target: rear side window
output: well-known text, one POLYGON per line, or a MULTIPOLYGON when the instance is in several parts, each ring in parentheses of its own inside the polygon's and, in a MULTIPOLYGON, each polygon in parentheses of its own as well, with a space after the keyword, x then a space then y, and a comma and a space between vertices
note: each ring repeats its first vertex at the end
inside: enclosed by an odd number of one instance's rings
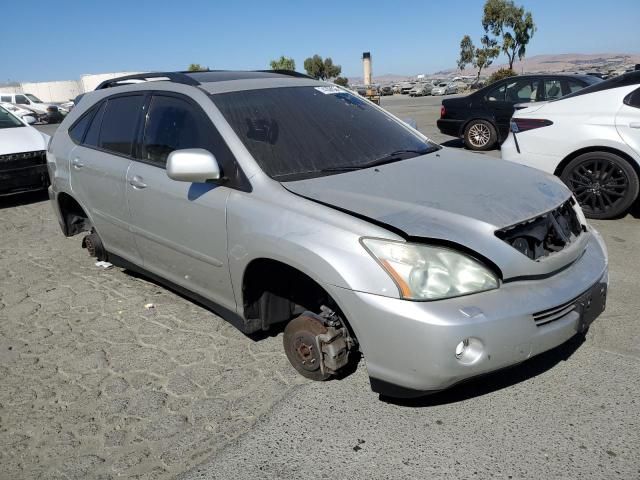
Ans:
POLYGON ((538 80, 526 80, 515 81, 507 84, 505 101, 512 103, 525 103, 535 101, 537 97, 538 80))
POLYGON ((558 79, 544 79, 544 100, 552 100, 560 98, 562 96, 562 92, 561 81, 558 79))
POLYGON ((1 96, 0 99, 0 101, 10 103, 12 103, 12 97, 10 96, 1 96))
POLYGON ((633 107, 640 108, 640 88, 638 88, 627 95, 624 99, 624 103, 629 106, 633 107))
POLYGON ((98 146, 101 125, 106 104, 106 102, 102 102, 92 120, 84 140, 83 144, 86 145, 96 147, 98 146))
POLYGON ((74 142, 78 144, 82 143, 83 138, 86 131, 97 109, 97 107, 93 107, 80 118, 68 131, 69 135, 74 142))
POLYGON ((586 87, 582 84, 577 81, 573 80, 567 80, 567 82, 569 93, 574 93, 586 87))
POLYGON ((504 84, 492 90, 487 94, 486 99, 489 101, 504 101, 505 99, 506 84, 504 84))
POLYGON ((189 102, 175 97, 154 95, 151 102, 143 138, 143 147, 142 156, 143 160, 161 167, 165 167, 168 155, 175 150, 190 148, 203 148, 211 151, 210 133, 211 125, 200 111, 196 110, 189 102))
POLYGON ((144 100, 144 96, 140 95, 134 96, 117 97, 108 100, 102 121, 100 133, 99 147, 108 151, 129 156, 132 154, 133 147, 139 115, 142 110, 144 100))

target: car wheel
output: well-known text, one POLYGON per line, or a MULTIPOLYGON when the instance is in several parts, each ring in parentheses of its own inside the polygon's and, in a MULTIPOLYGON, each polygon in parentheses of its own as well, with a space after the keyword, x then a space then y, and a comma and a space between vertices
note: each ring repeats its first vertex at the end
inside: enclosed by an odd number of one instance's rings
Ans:
POLYGON ((639 188, 639 181, 637 173, 625 159, 613 153, 607 152, 590 152, 578 156, 565 167, 561 174, 561 179, 572 190, 584 213, 588 218, 599 219, 607 219, 614 218, 622 214, 631 206, 638 196, 639 188))
POLYGON ((472 120, 466 127, 464 133, 464 142, 466 147, 472 150, 479 151, 485 151, 493 148, 497 141, 497 135, 495 127, 490 122, 483 120, 472 120))
POLYGON ((289 322, 284 330, 283 341, 284 349, 288 359, 292 365, 301 375, 312 380, 321 381, 327 380, 330 376, 330 373, 321 371, 320 363, 323 361, 322 352, 317 349, 316 336, 328 333, 326 327, 318 319, 303 314, 289 322))

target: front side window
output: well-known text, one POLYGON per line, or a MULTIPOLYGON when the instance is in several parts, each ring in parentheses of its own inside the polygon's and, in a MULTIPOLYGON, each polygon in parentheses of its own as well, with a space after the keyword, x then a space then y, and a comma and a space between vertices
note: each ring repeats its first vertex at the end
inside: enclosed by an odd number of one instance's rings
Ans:
POLYGON ((151 101, 143 138, 142 159, 157 166, 165 167, 168 155, 175 150, 191 148, 202 148, 210 150, 210 141, 207 129, 209 122, 186 101, 175 97, 154 95, 151 101))
POLYGON ((15 103, 18 104, 24 105, 28 105, 29 103, 28 99, 23 95, 16 95, 15 98, 15 103))
POLYGON ((144 100, 144 96, 140 95, 128 96, 112 98, 108 100, 101 124, 100 133, 99 147, 104 150, 129 156, 132 154, 134 142, 139 115, 141 113, 144 100))
POLYGON ((322 86, 295 87, 264 89, 215 94, 212 98, 238 136, 267 175, 280 181, 284 181, 328 175, 363 168, 384 162, 398 161, 438 150, 438 146, 425 140, 363 99, 336 87, 322 86))
POLYGON ((8 111, 2 107, 0 107, 0 129, 20 127, 25 126, 22 122, 8 111))
POLYGON ((28 94, 28 93, 24 95, 30 100, 35 103, 43 103, 39 98, 31 94, 28 94))

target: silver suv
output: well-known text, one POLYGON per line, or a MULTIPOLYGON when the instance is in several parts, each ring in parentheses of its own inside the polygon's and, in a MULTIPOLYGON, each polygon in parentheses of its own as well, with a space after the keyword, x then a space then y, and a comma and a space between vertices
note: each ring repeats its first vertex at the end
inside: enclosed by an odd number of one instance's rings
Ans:
POLYGON ((63 122, 49 147, 50 199, 66 237, 87 231, 82 243, 93 256, 142 273, 200 302, 248 334, 284 324, 283 346, 292 365, 305 377, 322 381, 342 371, 358 349, 364 356, 373 391, 390 396, 413 396, 451 386, 464 379, 518 363, 558 345, 585 329, 604 309, 608 278, 606 247, 599 235, 586 221, 569 190, 556 177, 522 166, 441 147, 381 108, 347 90, 291 72, 200 72, 151 74, 113 79, 84 96, 63 122))

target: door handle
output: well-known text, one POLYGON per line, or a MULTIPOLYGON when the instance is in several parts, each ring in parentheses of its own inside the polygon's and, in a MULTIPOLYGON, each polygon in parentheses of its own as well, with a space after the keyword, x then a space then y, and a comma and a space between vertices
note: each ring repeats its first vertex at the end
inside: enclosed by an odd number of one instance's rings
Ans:
POLYGON ((74 158, 72 161, 74 168, 79 169, 83 167, 84 167, 84 165, 80 160, 79 158, 74 158))
POLYGON ((640 129, 640 122, 631 122, 629 125, 630 128, 639 129, 640 129))
POLYGON ((134 188, 138 189, 142 189, 147 187, 147 184, 144 183, 142 178, 136 175, 129 180, 129 184, 133 186, 134 188))

